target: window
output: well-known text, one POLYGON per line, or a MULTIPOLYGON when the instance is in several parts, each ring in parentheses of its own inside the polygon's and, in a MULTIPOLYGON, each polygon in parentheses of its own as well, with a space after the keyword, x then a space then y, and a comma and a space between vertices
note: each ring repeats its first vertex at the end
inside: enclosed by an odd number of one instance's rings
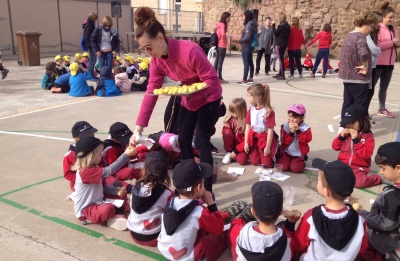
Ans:
POLYGON ((167 0, 159 0, 159 14, 165 14, 167 11, 167 0))
POLYGON ((179 13, 181 13, 181 0, 175 0, 175 11, 179 13))

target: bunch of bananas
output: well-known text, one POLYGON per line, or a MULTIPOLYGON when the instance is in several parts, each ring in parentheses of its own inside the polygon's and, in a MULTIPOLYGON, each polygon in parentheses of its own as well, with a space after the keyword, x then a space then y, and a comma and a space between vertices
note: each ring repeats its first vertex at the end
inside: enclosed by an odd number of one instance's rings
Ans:
POLYGON ((200 83, 193 83, 192 85, 172 86, 167 86, 163 88, 153 90, 153 94, 159 95, 168 94, 189 94, 202 89, 206 87, 207 85, 206 83, 202 82, 200 83))

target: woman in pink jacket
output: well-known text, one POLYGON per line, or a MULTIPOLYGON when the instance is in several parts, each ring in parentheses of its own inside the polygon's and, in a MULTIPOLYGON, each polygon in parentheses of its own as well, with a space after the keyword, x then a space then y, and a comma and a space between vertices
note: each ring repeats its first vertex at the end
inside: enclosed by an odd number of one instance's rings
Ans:
MULTIPOLYGON (((198 92, 186 96, 182 96, 178 119, 179 138, 178 139, 181 151, 181 159, 194 159, 192 144, 193 135, 195 135, 195 147, 199 153, 201 163, 207 163, 213 166, 213 159, 210 147, 210 139, 214 126, 217 121, 222 92, 222 87, 218 77, 213 67, 198 44, 184 40, 177 40, 166 37, 165 31, 161 23, 156 19, 154 11, 148 7, 139 7, 135 13, 135 22, 137 26, 135 31, 137 40, 140 47, 148 55, 152 56, 150 67, 150 76, 146 92, 144 95, 140 110, 136 122, 136 126, 130 142, 131 145, 135 145, 137 137, 141 135, 144 127, 147 127, 152 113, 157 101, 158 96, 150 96, 154 90, 162 87, 164 81, 164 77, 167 76, 175 81, 180 81, 185 85, 190 85, 197 82, 204 82, 209 86, 198 92)), ((205 190, 212 192, 212 183, 213 177, 205 178, 205 190)))
POLYGON ((218 36, 218 44, 216 49, 217 53, 216 54, 216 58, 214 63, 214 67, 218 74, 221 83, 228 83, 228 81, 224 80, 222 77, 222 68, 225 56, 226 56, 227 42, 227 37, 226 35, 228 23, 230 22, 231 14, 228 12, 223 12, 219 21, 215 26, 215 30, 218 36))
POLYGON ((379 100, 379 109, 377 115, 393 118, 396 116, 389 111, 388 111, 385 104, 386 101, 387 91, 392 75, 397 56, 397 48, 400 47, 400 40, 398 36, 398 32, 393 25, 394 19, 395 10, 391 7, 390 7, 388 2, 385 2, 381 9, 382 19, 383 17, 382 23, 380 23, 378 37, 378 45, 381 49, 381 54, 378 58, 376 68, 376 74, 374 78, 373 85, 373 89, 380 78, 380 83, 378 96, 379 100))

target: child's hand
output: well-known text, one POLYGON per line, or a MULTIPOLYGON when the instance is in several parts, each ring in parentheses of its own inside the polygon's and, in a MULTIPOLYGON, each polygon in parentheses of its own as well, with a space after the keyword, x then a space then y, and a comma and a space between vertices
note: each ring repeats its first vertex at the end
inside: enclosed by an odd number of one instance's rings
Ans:
POLYGON ((101 55, 101 52, 99 51, 97 52, 96 53, 97 57, 99 57, 100 59, 101 55))
POLYGON ((123 196, 127 194, 127 192, 126 187, 121 187, 118 192, 118 196, 122 197, 123 196))
POLYGON ((215 203, 212 197, 212 193, 208 191, 205 191, 202 197, 201 198, 207 205, 211 205, 215 203))
POLYGON ((349 129, 345 128, 341 131, 340 135, 343 137, 346 137, 349 133, 349 129))
POLYGON ((248 143, 245 143, 244 148, 244 152, 248 154, 250 149, 250 147, 248 143))
POLYGON ((236 153, 235 152, 231 152, 230 157, 233 159, 237 158, 236 157, 236 153))
POLYGON ((352 138, 353 139, 359 138, 357 137, 359 136, 357 131, 354 129, 349 129, 349 132, 352 138))
POLYGON ((270 148, 265 147, 264 150, 264 156, 266 156, 270 155, 270 148))
POLYGON ((137 153, 136 147, 132 146, 128 146, 124 153, 128 156, 131 157, 136 155, 137 153))
POLYGON ((295 210, 289 211, 290 210, 286 210, 282 212, 283 216, 287 218, 289 222, 294 223, 295 223, 299 220, 301 216, 301 212, 297 211, 299 210, 295 210))
POLYGON ((353 209, 357 211, 362 210, 363 210, 363 208, 361 204, 359 203, 355 203, 353 204, 352 205, 353 209))
POLYGON ((289 125, 291 133, 295 133, 298 129, 298 124, 296 123, 290 122, 289 125))

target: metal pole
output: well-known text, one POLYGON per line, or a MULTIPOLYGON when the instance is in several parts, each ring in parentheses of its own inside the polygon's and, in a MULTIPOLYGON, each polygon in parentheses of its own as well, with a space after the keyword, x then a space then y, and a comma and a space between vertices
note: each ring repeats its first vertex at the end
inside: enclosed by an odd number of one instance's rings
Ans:
POLYGON ((175 32, 178 33, 178 8, 177 10, 175 6, 175 14, 176 18, 175 21, 176 19, 175 23, 176 21, 175 28, 175 32))
POLYGON ((8 6, 9 23, 10 25, 11 40, 12 48, 11 46, 12 50, 12 54, 16 54, 15 50, 14 39, 13 31, 12 20, 11 13, 10 0, 7 0, 8 6))
POLYGON ((60 11, 59 0, 57 0, 58 17, 59 28, 60 42, 61 51, 63 52, 64 51, 63 48, 62 33, 61 28, 61 24, 60 11))

